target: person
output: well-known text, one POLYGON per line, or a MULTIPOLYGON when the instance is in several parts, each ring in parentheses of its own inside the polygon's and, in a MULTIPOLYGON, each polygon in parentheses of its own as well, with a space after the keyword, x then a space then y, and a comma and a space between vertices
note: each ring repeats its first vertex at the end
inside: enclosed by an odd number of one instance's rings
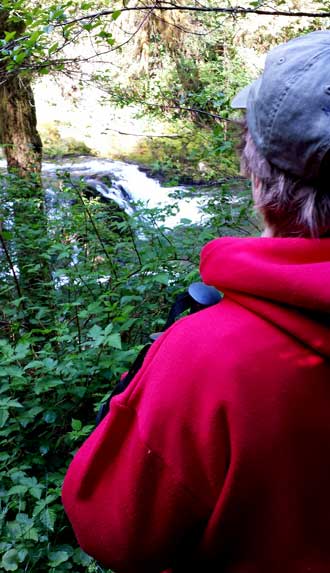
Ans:
POLYGON ((112 399, 109 413, 75 455, 64 481, 63 503, 81 547, 116 573, 314 573, 330 573, 330 179, 330 31, 320 31, 296 38, 273 49, 268 55, 262 76, 236 96, 232 106, 246 109, 246 127, 242 157, 243 168, 251 176, 255 203, 265 220, 264 237, 214 239, 202 249, 200 270, 203 281, 224 292, 223 302, 179 320, 153 343, 140 370, 123 393, 112 399))

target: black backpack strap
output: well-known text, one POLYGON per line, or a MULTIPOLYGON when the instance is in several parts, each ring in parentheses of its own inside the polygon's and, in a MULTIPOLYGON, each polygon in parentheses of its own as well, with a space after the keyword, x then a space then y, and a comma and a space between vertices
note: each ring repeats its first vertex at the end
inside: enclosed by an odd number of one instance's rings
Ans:
POLYGON ((184 311, 188 310, 191 306, 191 297, 187 291, 178 295, 176 299, 169 312, 163 331, 167 330, 184 311))

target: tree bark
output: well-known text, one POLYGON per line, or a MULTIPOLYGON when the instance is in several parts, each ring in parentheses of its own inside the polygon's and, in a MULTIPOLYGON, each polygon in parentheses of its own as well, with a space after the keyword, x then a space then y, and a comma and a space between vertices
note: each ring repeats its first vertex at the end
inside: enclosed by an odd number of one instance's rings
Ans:
MULTIPOLYGON (((45 211, 44 192, 41 179, 42 143, 37 127, 36 111, 30 76, 21 76, 15 72, 6 73, 6 60, 0 63, 1 80, 0 91, 0 144, 3 148, 6 159, 9 176, 6 180, 6 192, 13 206, 14 225, 13 234, 13 250, 12 255, 18 267, 18 278, 20 290, 24 298, 24 305, 29 310, 24 322, 30 327, 38 322, 35 317, 43 306, 43 323, 47 323, 51 312, 53 296, 52 279, 47 256, 48 243, 47 218, 45 211)), ((4 38, 6 31, 16 31, 18 37, 24 31, 24 22, 10 19, 10 11, 0 10, 0 38, 4 38)))
POLYGON ((30 81, 27 77, 22 78, 18 75, 7 78, 7 81, 0 86, 0 142, 4 149, 8 167, 8 171, 14 172, 21 177, 29 177, 31 173, 37 174, 41 172, 42 150, 42 144, 40 136, 37 130, 37 124, 34 98, 31 86, 30 81))
MULTIPOLYGON (((28 176, 32 173, 41 173, 42 145, 40 136, 37 130, 37 124, 34 97, 29 76, 21 76, 15 72, 6 73, 7 62, 4 58, 0 63, 1 80, 0 89, 0 143, 3 147, 7 162, 9 171, 13 171, 22 177, 28 176)), ((11 21, 9 10, 0 9, 0 39, 4 39, 6 32, 16 32, 17 38, 25 31, 25 23, 23 19, 19 20, 17 16, 11 21)))

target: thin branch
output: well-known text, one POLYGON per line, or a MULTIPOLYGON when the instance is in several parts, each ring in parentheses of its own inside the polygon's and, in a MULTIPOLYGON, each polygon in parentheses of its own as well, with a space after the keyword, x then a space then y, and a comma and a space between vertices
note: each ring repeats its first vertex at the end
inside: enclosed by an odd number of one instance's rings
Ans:
MULTIPOLYGON (((119 9, 105 10, 78 17, 52 24, 54 28, 67 28, 81 22, 90 22, 107 16, 111 16, 119 10, 122 12, 128 12, 132 11, 145 13, 141 21, 135 30, 128 39, 117 45, 88 57, 66 58, 51 60, 44 59, 42 62, 24 64, 12 70, 0 70, 0 77, 4 78, 0 83, 1 85, 6 82, 11 75, 16 75, 24 71, 40 70, 53 67, 62 67, 66 64, 74 63, 76 64, 93 60, 98 56, 108 54, 119 49, 129 43, 144 25, 152 13, 157 12, 175 11, 182 12, 194 12, 222 14, 234 17, 241 15, 253 14, 263 16, 276 16, 318 18, 330 18, 330 11, 320 12, 280 10, 273 8, 246 8, 241 6, 215 7, 206 6, 198 2, 196 6, 180 5, 167 1, 156 0, 150 5, 146 4, 134 6, 125 6, 119 9)), ((10 41, 4 46, 8 49, 29 38, 25 33, 25 35, 10 41)), ((71 43, 81 34, 82 30, 81 30, 72 38, 68 39, 60 46, 56 50, 54 54, 58 53, 67 45, 71 43)), ((167 23, 186 32, 203 35, 207 33, 200 33, 186 30, 182 27, 174 23, 167 23)), ((0 51, 3 56, 3 47, 0 51)), ((224 118, 213 116, 223 120, 224 118)), ((161 19, 157 14, 156 18, 161 19)))
POLYGON ((209 117, 230 123, 237 124, 237 120, 235 120, 221 116, 218 114, 213 113, 203 110, 197 108, 181 106, 177 105, 167 105, 153 104, 145 103, 146 107, 155 108, 160 108, 164 110, 165 111, 169 109, 175 109, 192 112, 209 116, 209 117))
POLYGON ((19 281, 17 277, 13 263, 4 238, 2 232, 1 228, 0 231, 0 242, 5 253, 7 261, 9 265, 15 284, 18 296, 20 298, 24 297, 20 287, 19 281))
POLYGON ((181 138, 186 136, 183 134, 145 134, 143 133, 141 134, 124 132, 113 128, 107 128, 107 131, 112 131, 117 133, 121 135, 133 136, 135 137, 156 138, 181 138))
POLYGON ((111 271, 112 272, 113 272, 114 277, 117 278, 117 275, 111 259, 98 230, 91 213, 88 208, 84 202, 81 192, 78 186, 71 180, 71 184, 76 190, 79 198, 90 221, 96 236, 98 239, 102 249, 110 265, 111 271))
MULTIPOLYGON (((212 113, 198 108, 186 107, 186 106, 162 104, 151 102, 147 102, 143 100, 137 100, 136 103, 139 104, 143 104, 146 108, 153 109, 160 109, 164 111, 171 109, 175 109, 181 111, 188 111, 200 114, 203 114, 218 120, 230 123, 237 124, 237 120, 229 118, 224 117, 218 114, 212 113)), ((92 83, 92 85, 97 87, 98 90, 105 93, 109 96, 113 95, 117 95, 116 93, 103 87, 94 81, 88 78, 84 78, 83 81, 86 83, 92 83)), ((141 136, 146 137, 181 137, 185 137, 189 133, 184 133, 181 135, 151 135, 141 134, 141 136)), ((138 134, 131 134, 127 133, 111 128, 107 128, 108 130, 117 132, 117 133, 125 135, 134 135, 138 136, 138 134)))
POLYGON ((142 262, 140 254, 138 249, 137 246, 132 228, 131 229, 131 225, 128 225, 128 227, 132 242, 133 246, 135 252, 140 265, 142 268, 142 262))
POLYGON ((75 321, 77 326, 78 342, 78 350, 80 354, 82 351, 81 344, 82 346, 82 340, 80 323, 79 319, 77 306, 75 306, 75 321))
MULTIPOLYGON (((201 5, 195 6, 179 5, 172 3, 168 3, 165 1, 162 3, 157 1, 156 5, 148 6, 127 6, 119 9, 111 10, 104 10, 87 15, 77 17, 65 22, 65 26, 70 26, 82 21, 86 21, 107 16, 111 16, 119 11, 123 12, 136 11, 143 11, 151 8, 160 11, 178 11, 201 12, 205 12, 235 15, 239 14, 244 15, 249 14, 277 16, 297 17, 325 18, 330 17, 330 11, 322 12, 296 11, 258 8, 246 8, 241 6, 223 7, 212 7, 201 5)), ((59 24, 55 24, 54 27, 63 25, 63 23, 59 24)))

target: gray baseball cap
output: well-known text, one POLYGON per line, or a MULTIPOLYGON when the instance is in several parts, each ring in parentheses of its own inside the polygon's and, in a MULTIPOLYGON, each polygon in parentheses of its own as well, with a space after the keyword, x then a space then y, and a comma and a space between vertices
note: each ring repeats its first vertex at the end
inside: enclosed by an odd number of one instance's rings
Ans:
POLYGON ((306 179, 314 179, 318 177, 323 158, 330 149, 330 31, 317 31, 294 39, 271 50, 267 56, 263 73, 258 79, 238 93, 232 102, 232 107, 246 109, 248 127, 257 148, 268 161, 288 173, 306 179))

